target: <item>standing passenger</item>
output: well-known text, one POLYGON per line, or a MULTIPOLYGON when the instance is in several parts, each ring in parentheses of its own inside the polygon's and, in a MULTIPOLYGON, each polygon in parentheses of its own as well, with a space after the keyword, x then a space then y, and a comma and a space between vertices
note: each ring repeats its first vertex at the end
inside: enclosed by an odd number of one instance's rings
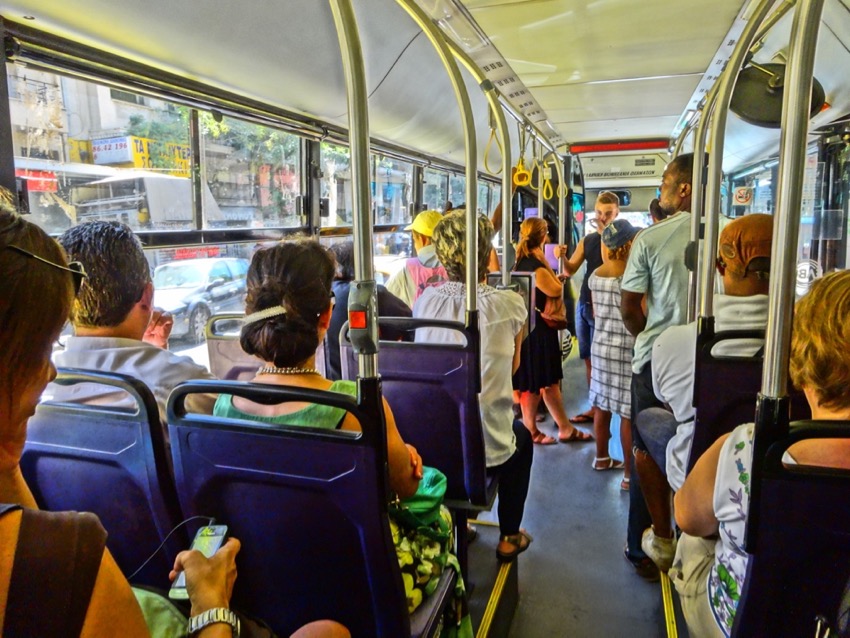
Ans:
POLYGON ((543 445, 555 444, 556 440, 540 431, 536 425, 536 415, 541 395, 559 430, 559 439, 562 443, 591 441, 593 437, 571 425, 564 409, 560 385, 563 373, 558 331, 546 324, 539 309, 544 307, 546 297, 563 297, 563 285, 546 260, 544 251, 548 230, 547 222, 541 217, 531 217, 521 223, 516 251, 517 260, 514 271, 535 272, 535 281, 537 302, 535 327, 523 343, 519 368, 513 376, 513 388, 519 391, 523 420, 535 443, 543 445))
POLYGON ((394 295, 399 298, 412 308, 414 303, 426 288, 439 285, 447 280, 446 271, 437 257, 432 242, 432 236, 435 227, 443 217, 439 212, 431 210, 419 213, 411 225, 407 226, 404 230, 411 230, 417 256, 406 259, 403 267, 390 277, 386 285, 387 289, 394 295))
MULTIPOLYGON (((585 236, 579 242, 571 258, 563 261, 565 273, 572 276, 585 261, 587 265, 581 288, 576 314, 576 329, 579 346, 580 357, 585 363, 588 388, 591 383, 591 345, 593 341, 595 325, 591 291, 589 287, 589 277, 602 263, 601 238, 604 230, 619 215, 619 198, 615 193, 604 191, 599 193, 595 205, 595 216, 596 232, 585 236)), ((569 419, 573 423, 590 423, 594 421, 594 408, 569 419)), ((560 248, 560 256, 566 258, 566 246, 560 248)))
MULTIPOLYGON (((513 419, 511 376, 518 367, 523 329, 527 314, 522 298, 512 291, 496 289, 483 283, 486 279, 486 265, 490 254, 493 226, 485 216, 479 214, 478 270, 481 281, 477 288, 480 327, 481 375, 480 407, 488 472, 498 475, 500 541, 497 547, 497 557, 503 561, 509 561, 528 548, 533 538, 520 528, 529 487, 533 448, 528 431, 521 422, 513 419)), ((439 287, 427 289, 414 306, 414 317, 464 322, 465 316, 465 236, 466 220, 464 211, 455 211, 445 216, 435 230, 434 239, 437 254, 446 267, 450 281, 439 287)), ((459 333, 435 328, 419 328, 415 339, 419 342, 463 342, 463 337, 459 333)))
MULTIPOLYGON (((661 407, 661 402, 656 399, 652 385, 651 354, 654 341, 666 328, 687 322, 688 271, 684 262, 684 253, 690 238, 690 213, 693 154, 683 154, 674 159, 663 172, 659 207, 667 215, 666 219, 649 227, 639 234, 634 242, 622 282, 621 314, 626 327, 636 339, 632 364, 632 437, 635 450, 646 450, 634 427, 635 416, 646 408, 661 407), (647 314, 642 310, 642 302, 645 295, 647 314)), ((633 470, 632 475, 626 555, 642 577, 653 579, 658 578, 658 569, 641 548, 641 538, 644 530, 650 526, 651 520, 639 486, 639 478, 633 470)))
POLYGON ((631 359, 635 338, 626 330, 619 312, 621 292, 620 287, 633 240, 638 231, 627 220, 614 220, 603 232, 603 264, 590 275, 589 285, 593 295, 595 319, 597 323, 591 352, 593 361, 589 398, 594 410, 594 431, 597 451, 592 468, 598 471, 625 468, 625 474, 620 489, 629 490, 630 464, 612 460, 609 456, 608 448, 612 412, 621 417, 620 436, 626 462, 631 450, 630 390, 631 374, 631 359))

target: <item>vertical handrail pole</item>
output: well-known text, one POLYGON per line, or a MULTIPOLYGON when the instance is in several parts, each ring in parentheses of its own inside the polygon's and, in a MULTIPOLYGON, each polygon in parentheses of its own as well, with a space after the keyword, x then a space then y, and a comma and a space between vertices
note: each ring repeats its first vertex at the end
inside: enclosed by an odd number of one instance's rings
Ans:
POLYGON ((679 156, 682 148, 687 137, 694 129, 694 123, 697 118, 696 114, 686 123, 686 125, 680 133, 675 142, 672 153, 672 158, 674 159, 679 156))
POLYGON ((717 250, 721 192, 722 172, 725 132, 731 98, 740 69, 748 54, 750 47, 775 0, 761 0, 747 22, 735 46, 725 69, 717 83, 718 89, 715 96, 713 116, 710 123, 712 149, 712 159, 709 163, 705 197, 705 211, 706 223, 699 269, 699 290, 700 294, 699 313, 700 320, 713 316, 713 299, 715 276, 715 259, 717 250))
MULTIPOLYGON (((693 165, 691 191, 691 241, 695 246, 699 246, 700 236, 701 219, 703 212, 703 204, 705 161, 705 151, 709 127, 709 122, 714 108, 718 85, 716 82, 707 95, 696 128, 694 136, 693 165)), ((693 321, 696 317, 697 286, 699 270, 699 260, 696 261, 697 267, 689 276, 688 311, 688 321, 693 321)))
MULTIPOLYGON (((329 0, 339 40, 347 92, 352 188, 354 262, 357 281, 365 284, 367 289, 371 286, 371 309, 377 308, 373 266, 372 233, 370 195, 370 149, 368 107, 368 97, 361 44, 351 0, 329 0)), ((373 348, 374 352, 358 355, 360 378, 377 378, 377 348, 373 348)), ((370 312, 366 315, 373 325, 367 327, 374 332, 376 345, 377 339, 377 312, 370 312)))
POLYGON ((537 147, 538 152, 536 159, 538 170, 538 192, 537 205, 538 209, 537 213, 538 217, 543 218, 544 216, 544 207, 545 199, 543 193, 543 174, 544 170, 543 165, 544 160, 543 157, 543 149, 542 144, 537 147))
POLYGON ((497 90, 490 79, 485 78, 479 83, 494 116, 498 135, 502 138, 502 148, 501 167, 502 171, 501 190, 501 214, 502 218, 501 231, 502 254, 501 273, 502 284, 507 287, 510 283, 510 266, 507 262, 508 249, 512 234, 512 176, 511 172, 512 162, 510 143, 510 136, 505 115, 498 98, 497 90))
POLYGON ((795 268, 805 169, 805 163, 810 115, 814 59, 824 0, 801 0, 796 10, 791 35, 789 60, 785 77, 781 129, 776 206, 771 255, 771 271, 769 291, 769 309, 762 380, 762 394, 767 398, 778 399, 786 395, 795 286, 795 268))
POLYGON ((477 144, 471 103, 459 68, 441 32, 424 11, 412 0, 397 0, 423 31, 432 43, 447 71, 457 99, 462 121, 465 141, 466 183, 466 203, 467 223, 465 243, 466 253, 466 307, 468 324, 474 319, 477 326, 477 286, 478 282, 477 261, 478 228, 477 215, 477 144))

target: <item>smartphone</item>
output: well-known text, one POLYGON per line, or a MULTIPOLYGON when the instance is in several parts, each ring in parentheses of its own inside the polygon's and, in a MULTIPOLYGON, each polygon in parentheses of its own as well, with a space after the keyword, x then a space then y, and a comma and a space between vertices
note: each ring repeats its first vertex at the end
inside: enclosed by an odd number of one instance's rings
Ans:
MULTIPOLYGON (((225 525, 202 526, 198 531, 191 545, 191 549, 197 550, 207 557, 213 556, 216 552, 226 541, 228 527, 225 525)), ((181 571, 175 579, 169 592, 169 598, 177 600, 187 600, 189 596, 186 586, 186 581, 185 572, 181 571)))

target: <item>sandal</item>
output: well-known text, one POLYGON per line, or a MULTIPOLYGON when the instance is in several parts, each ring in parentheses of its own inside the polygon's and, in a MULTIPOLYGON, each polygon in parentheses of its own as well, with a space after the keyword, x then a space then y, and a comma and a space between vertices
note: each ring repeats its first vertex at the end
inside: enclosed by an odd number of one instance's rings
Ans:
POLYGON ((547 435, 539 430, 534 433, 533 432, 531 436, 533 443, 540 445, 552 445, 557 443, 557 441, 554 437, 547 435))
POLYGON ((580 424, 593 423, 593 414, 582 413, 568 419, 572 424, 580 424))
POLYGON ((533 540, 532 536, 522 528, 519 533, 514 535, 504 535, 500 537, 500 542, 505 542, 515 546, 515 550, 508 552, 499 551, 498 546, 496 551, 498 559, 502 562, 511 562, 521 553, 527 550, 533 540))
POLYGON ((620 485, 620 489, 623 491, 628 492, 630 489, 630 478, 625 478, 621 481, 620 485))
POLYGON ((608 457, 595 457, 592 463, 592 468, 596 471, 618 470, 624 468, 624 463, 621 461, 615 460, 608 457), (603 467, 597 467, 597 463, 604 463, 603 467))
POLYGON ((590 442, 594 440, 592 435, 579 429, 574 427, 572 432, 570 435, 563 437, 559 436, 558 439, 561 443, 579 443, 590 442))

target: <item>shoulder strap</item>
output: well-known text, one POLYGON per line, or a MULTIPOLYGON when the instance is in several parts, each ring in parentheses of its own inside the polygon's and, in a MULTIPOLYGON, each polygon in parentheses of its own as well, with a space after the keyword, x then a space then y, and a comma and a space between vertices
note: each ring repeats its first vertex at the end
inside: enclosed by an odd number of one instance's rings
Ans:
POLYGON ((56 513, 24 509, 21 522, 9 588, 3 635, 9 638, 32 636, 78 637, 82 629, 102 558, 107 535, 96 516, 89 513, 61 512, 56 513))
POLYGON ((22 508, 21 506, 16 504, 0 504, 0 516, 1 516, 10 511, 14 511, 22 508))

